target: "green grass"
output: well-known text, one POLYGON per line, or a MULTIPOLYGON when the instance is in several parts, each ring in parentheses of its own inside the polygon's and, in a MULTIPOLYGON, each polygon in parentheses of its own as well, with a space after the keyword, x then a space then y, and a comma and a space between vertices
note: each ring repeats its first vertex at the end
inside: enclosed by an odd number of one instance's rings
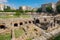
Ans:
POLYGON ((0 16, 0 18, 18 18, 15 16, 0 16))
POLYGON ((30 15, 20 15, 20 17, 25 18, 30 18, 30 15))
POLYGON ((31 38, 27 38, 29 39, 25 39, 28 40, 33 40, 31 38))
POLYGON ((58 36, 53 39, 54 40, 60 40, 60 35, 58 36))
POLYGON ((25 32, 21 29, 16 29, 15 31, 14 29, 15 35, 16 39, 17 38, 23 34, 25 32))
POLYGON ((12 15, 14 16, 10 16, 6 15, 8 16, 0 16, 0 18, 20 18, 18 17, 26 18, 30 18, 30 15, 24 15, 16 16, 12 15))
POLYGON ((5 34, 0 34, 0 40, 11 40, 11 34, 9 33, 5 34))

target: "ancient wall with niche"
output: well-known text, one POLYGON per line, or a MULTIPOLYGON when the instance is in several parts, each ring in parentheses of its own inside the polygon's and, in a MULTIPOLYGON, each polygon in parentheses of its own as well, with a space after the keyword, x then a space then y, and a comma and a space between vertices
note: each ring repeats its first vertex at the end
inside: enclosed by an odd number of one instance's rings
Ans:
MULTIPOLYGON (((8 28, 14 27, 18 27, 31 24, 31 23, 36 24, 37 23, 41 26, 39 27, 45 27, 46 25, 49 31, 51 29, 56 27, 54 27, 55 22, 54 24, 54 17, 56 22, 57 20, 57 23, 59 18, 55 17, 51 16, 53 17, 48 16, 46 17, 41 16, 43 17, 35 18, 36 19, 32 18, 25 19, 21 18, 10 18, 4 19, 0 19, 0 25, 3 25, 7 27, 8 28), (38 19, 38 20, 37 21, 37 19, 38 19), (45 26, 43 26, 43 25, 44 25, 45 26)), ((59 21, 60 21, 60 20, 59 19, 59 21)))

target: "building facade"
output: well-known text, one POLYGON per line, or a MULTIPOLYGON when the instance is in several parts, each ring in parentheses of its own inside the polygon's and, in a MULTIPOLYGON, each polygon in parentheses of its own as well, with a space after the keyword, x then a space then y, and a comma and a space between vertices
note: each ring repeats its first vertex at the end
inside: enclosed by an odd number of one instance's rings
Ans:
POLYGON ((34 9, 28 6, 21 6, 22 10, 31 10, 34 9))
POLYGON ((2 10, 3 12, 4 8, 4 4, 0 4, 0 10, 2 10))
POLYGON ((53 9, 54 12, 56 9, 56 4, 54 3, 49 3, 47 4, 42 4, 41 7, 43 12, 46 12, 46 8, 47 6, 51 6, 53 9))
POLYGON ((56 3, 56 5, 60 5, 60 0, 56 3))

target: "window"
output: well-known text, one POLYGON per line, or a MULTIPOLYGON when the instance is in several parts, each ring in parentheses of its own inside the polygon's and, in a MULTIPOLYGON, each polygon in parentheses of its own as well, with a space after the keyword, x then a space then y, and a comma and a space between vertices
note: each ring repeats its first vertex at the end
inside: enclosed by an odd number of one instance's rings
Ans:
POLYGON ((16 22, 14 25, 15 27, 19 25, 17 24, 16 22))
POLYGON ((36 19, 36 23, 40 23, 38 19, 36 19))
POLYGON ((21 23, 20 21, 20 25, 23 25, 22 21, 21 23))
POLYGON ((34 25, 34 21, 32 21, 33 23, 34 25))
POLYGON ((5 25, 0 25, 0 29, 5 29, 6 28, 5 25))
POLYGON ((31 23, 31 21, 28 22, 31 23))

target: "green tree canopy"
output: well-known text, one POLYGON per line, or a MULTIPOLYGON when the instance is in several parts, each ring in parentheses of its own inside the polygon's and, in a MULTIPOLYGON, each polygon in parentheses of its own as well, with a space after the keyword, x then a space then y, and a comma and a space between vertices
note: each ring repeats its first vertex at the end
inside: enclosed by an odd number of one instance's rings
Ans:
POLYGON ((54 12, 53 11, 51 6, 47 6, 46 9, 46 11, 52 13, 50 12, 54 12))
POLYGON ((42 12, 42 8, 38 8, 36 12, 42 12))
POLYGON ((4 11, 11 11, 11 10, 10 6, 7 6, 7 8, 4 8, 4 11))
POLYGON ((60 5, 57 5, 56 8, 57 12, 59 12, 60 14, 60 5))
POLYGON ((23 7, 19 7, 19 11, 22 13, 26 12, 21 8, 23 7))

